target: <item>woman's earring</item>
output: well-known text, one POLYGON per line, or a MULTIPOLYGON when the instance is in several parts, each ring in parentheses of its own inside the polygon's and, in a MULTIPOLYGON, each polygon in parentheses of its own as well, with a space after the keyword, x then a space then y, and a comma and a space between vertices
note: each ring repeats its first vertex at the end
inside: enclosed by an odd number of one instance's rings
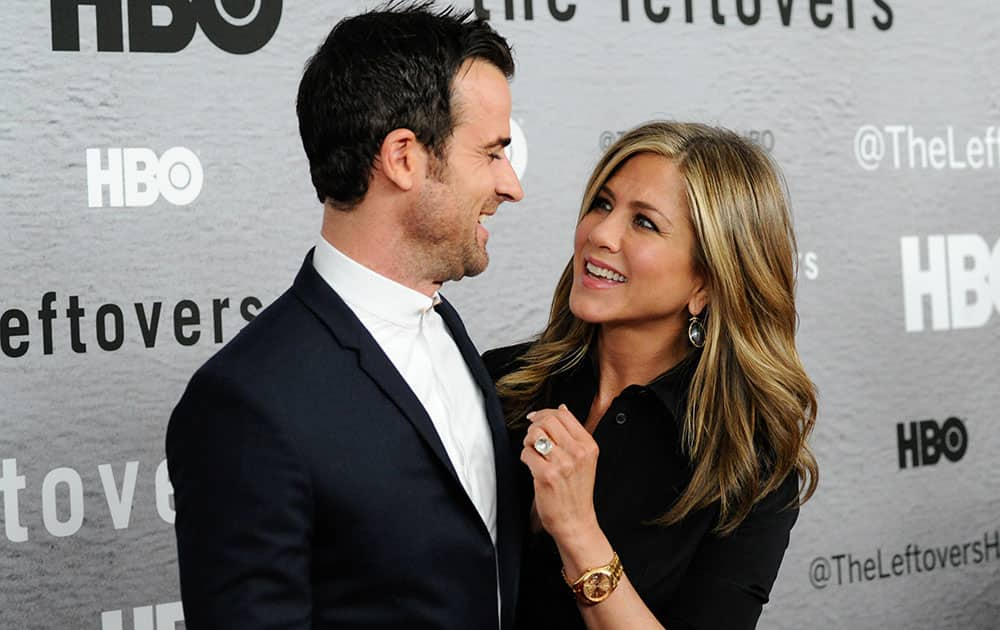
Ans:
POLYGON ((700 348, 704 347, 707 335, 705 328, 701 320, 697 316, 693 316, 689 319, 688 336, 690 341, 693 346, 700 349, 700 348))

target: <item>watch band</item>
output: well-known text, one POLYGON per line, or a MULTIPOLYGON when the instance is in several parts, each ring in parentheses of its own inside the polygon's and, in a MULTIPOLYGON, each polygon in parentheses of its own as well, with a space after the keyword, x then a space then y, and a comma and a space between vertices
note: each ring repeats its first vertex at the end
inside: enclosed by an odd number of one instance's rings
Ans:
POLYGON ((585 605, 594 605, 607 599, 616 588, 622 576, 623 568, 617 552, 613 552, 613 557, 608 564, 585 570, 582 575, 574 581, 570 581, 565 572, 565 568, 562 569, 562 575, 564 580, 576 596, 579 602, 585 605))

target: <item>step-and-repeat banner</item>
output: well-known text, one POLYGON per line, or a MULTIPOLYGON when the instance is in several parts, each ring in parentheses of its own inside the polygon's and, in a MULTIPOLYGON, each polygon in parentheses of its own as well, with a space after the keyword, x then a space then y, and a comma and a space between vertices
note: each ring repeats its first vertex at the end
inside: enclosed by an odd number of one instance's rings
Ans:
MULTIPOLYGON (((1000 3, 970 0, 466 0, 514 44, 517 63, 510 153, 527 195, 522 203, 503 205, 491 225, 491 266, 483 276, 444 287, 481 349, 521 340, 541 328, 558 274, 571 253, 574 220, 586 177, 601 152, 627 128, 653 117, 700 121, 731 127, 760 143, 776 158, 787 178, 799 242, 800 348, 822 402, 813 443, 822 470, 819 492, 802 512, 760 628, 885 629, 997 629, 1000 605, 1000 3)), ((298 137, 293 100, 303 64, 337 20, 374 3, 345 0, 5 0, 0 6, 0 269, 0 627, 16 629, 172 630, 183 627, 173 529, 173 499, 162 450, 167 417, 193 371, 288 286, 318 230, 321 216, 298 137)))

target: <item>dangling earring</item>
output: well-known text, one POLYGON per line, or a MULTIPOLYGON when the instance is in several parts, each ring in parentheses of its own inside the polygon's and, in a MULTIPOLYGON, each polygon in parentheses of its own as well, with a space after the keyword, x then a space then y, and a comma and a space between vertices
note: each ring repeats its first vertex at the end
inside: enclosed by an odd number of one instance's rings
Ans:
POLYGON ((693 346, 700 349, 704 347, 707 336, 706 330, 701 320, 696 315, 689 318, 688 336, 690 341, 693 346))

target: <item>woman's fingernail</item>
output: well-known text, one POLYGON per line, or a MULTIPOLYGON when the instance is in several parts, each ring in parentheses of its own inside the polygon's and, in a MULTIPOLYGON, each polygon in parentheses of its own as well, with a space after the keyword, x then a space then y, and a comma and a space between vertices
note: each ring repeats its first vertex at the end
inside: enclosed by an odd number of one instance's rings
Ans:
POLYGON ((531 420, 533 417, 538 412, 534 411, 532 411, 528 413, 527 412, 526 417, 527 419, 531 420))

